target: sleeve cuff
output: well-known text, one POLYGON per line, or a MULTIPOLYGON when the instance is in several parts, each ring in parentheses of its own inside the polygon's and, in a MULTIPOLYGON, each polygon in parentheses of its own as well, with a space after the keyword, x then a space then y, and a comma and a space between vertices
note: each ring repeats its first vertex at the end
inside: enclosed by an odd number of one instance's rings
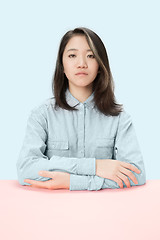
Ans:
POLYGON ((77 174, 80 175, 94 175, 95 177, 96 173, 96 158, 79 158, 77 162, 77 174))
POLYGON ((78 175, 70 174, 70 186, 69 190, 88 190, 88 183, 87 176, 78 175))

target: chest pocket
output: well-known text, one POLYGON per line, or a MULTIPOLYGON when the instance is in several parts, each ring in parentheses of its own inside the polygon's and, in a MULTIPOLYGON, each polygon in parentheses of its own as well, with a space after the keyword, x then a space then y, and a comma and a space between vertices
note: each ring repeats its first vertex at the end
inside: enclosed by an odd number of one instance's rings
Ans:
POLYGON ((49 139, 47 143, 46 153, 49 158, 50 158, 54 155, 64 157, 69 157, 69 144, 68 140, 53 140, 49 139))
POLYGON ((98 159, 112 159, 114 147, 114 138, 98 138, 96 142, 95 157, 98 159))

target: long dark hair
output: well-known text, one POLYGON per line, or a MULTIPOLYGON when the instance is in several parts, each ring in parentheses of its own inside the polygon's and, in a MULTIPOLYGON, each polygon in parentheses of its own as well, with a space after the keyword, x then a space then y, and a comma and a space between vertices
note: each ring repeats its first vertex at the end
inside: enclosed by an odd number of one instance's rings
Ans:
POLYGON ((65 97, 65 93, 68 86, 68 80, 64 73, 62 60, 64 49, 68 42, 73 36, 77 35, 81 35, 85 36, 89 46, 91 49, 99 65, 99 70, 97 75, 93 83, 94 98, 94 102, 99 111, 106 115, 110 115, 115 116, 119 115, 119 113, 123 111, 123 105, 116 103, 114 92, 114 84, 112 74, 110 69, 109 62, 106 50, 104 45, 102 41, 98 35, 90 29, 81 27, 69 31, 62 37, 59 48, 56 64, 55 70, 52 81, 52 91, 55 98, 55 108, 60 107, 64 109, 74 111, 79 110, 67 104, 65 97))

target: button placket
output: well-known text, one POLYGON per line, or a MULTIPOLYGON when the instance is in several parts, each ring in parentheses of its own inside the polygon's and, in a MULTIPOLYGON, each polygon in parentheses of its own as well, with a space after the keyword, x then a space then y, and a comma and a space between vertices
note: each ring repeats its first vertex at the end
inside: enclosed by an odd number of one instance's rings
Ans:
POLYGON ((85 130, 84 128, 85 108, 85 104, 82 104, 81 102, 79 111, 78 126, 78 150, 80 157, 84 157, 84 139, 85 141, 84 136, 85 138, 84 133, 85 135, 84 130, 85 130))

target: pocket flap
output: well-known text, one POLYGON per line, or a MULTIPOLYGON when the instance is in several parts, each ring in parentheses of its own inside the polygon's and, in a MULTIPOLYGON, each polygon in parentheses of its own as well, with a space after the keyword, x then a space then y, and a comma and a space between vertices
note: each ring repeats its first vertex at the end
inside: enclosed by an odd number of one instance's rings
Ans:
POLYGON ((97 141, 97 147, 114 147, 114 138, 98 138, 97 141))
POLYGON ((68 149, 69 147, 69 145, 67 140, 63 141, 48 140, 48 148, 51 149, 68 149))

